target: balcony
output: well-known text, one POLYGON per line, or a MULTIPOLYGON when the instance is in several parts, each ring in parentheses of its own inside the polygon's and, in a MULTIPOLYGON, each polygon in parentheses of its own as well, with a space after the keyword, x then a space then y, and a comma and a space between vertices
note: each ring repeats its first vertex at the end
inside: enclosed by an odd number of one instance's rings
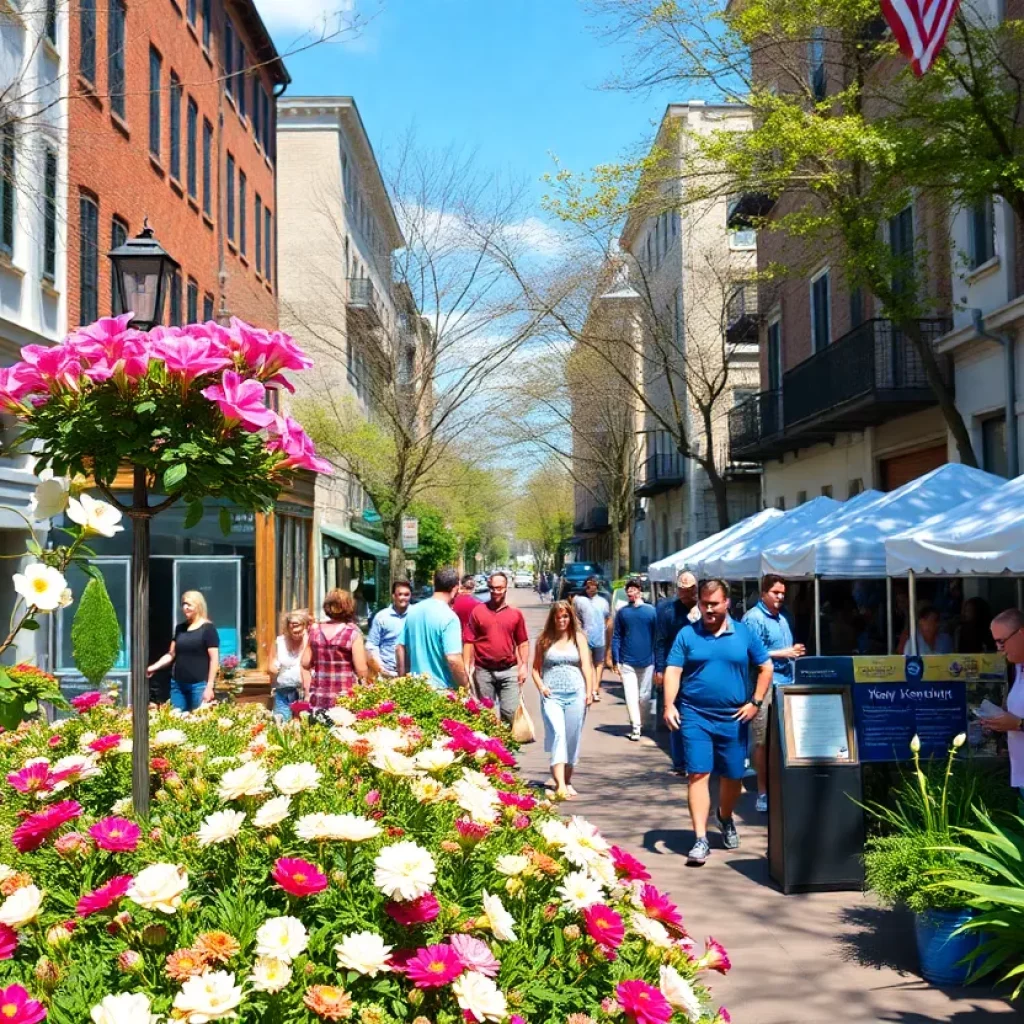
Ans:
MULTIPOLYGON (((922 361, 911 341, 888 320, 871 319, 784 374, 781 389, 761 392, 729 412, 730 457, 734 462, 774 458, 793 450, 831 439, 840 431, 858 431, 934 405, 937 401, 927 382, 922 361)), ((948 319, 929 319, 917 321, 923 336, 932 345, 951 328, 948 319)), ((947 360, 941 364, 948 380, 952 378, 947 360)))
POLYGON ((685 479, 685 459, 679 452, 651 454, 642 464, 634 491, 637 496, 652 496, 682 485, 685 479))
POLYGON ((357 325, 367 328, 379 328, 383 325, 382 306, 380 299, 372 281, 368 278, 348 278, 348 292, 347 313, 350 319, 354 319, 357 325))
POLYGON ((730 198, 727 205, 727 227, 732 230, 755 227, 754 221, 759 218, 766 217, 774 207, 776 200, 772 197, 765 193, 752 191, 735 195, 730 198))
POLYGON ((726 326, 725 331, 727 343, 731 345, 757 343, 758 315, 758 288, 756 284, 748 283, 736 288, 730 295, 726 305, 726 326))
POLYGON ((594 506, 586 513, 586 528, 591 531, 597 532, 608 528, 609 524, 609 511, 607 506, 594 506))

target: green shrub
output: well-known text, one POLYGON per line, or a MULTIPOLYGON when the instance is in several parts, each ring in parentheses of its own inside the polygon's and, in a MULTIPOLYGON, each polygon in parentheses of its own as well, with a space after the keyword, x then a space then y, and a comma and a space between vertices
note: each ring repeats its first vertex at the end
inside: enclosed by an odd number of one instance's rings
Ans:
POLYGON ((91 578, 80 599, 71 630, 72 655, 79 672, 94 686, 99 686, 116 663, 121 644, 121 632, 116 612, 101 578, 91 578))

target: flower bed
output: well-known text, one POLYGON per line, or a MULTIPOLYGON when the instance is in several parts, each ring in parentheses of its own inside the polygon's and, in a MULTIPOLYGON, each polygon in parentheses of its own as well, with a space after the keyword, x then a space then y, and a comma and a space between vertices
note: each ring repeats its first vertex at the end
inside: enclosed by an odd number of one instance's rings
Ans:
POLYGON ((610 1020, 650 1023, 727 1021, 727 1012, 710 1008, 705 972, 728 970, 728 958, 713 940, 696 947, 669 897, 652 886, 642 863, 607 842, 580 817, 565 822, 525 787, 516 772, 507 732, 481 704, 434 692, 417 680, 400 680, 385 687, 368 687, 330 711, 330 723, 303 718, 279 728, 259 706, 218 706, 184 716, 165 709, 152 713, 153 814, 146 824, 131 819, 129 715, 96 694, 78 698, 75 718, 0 735, 0 951, 0 1019, 6 1024, 84 1024, 150 1024, 165 1017, 198 1024, 224 1019, 277 1024, 352 1019, 364 1024, 485 1022, 581 1024, 610 1020))

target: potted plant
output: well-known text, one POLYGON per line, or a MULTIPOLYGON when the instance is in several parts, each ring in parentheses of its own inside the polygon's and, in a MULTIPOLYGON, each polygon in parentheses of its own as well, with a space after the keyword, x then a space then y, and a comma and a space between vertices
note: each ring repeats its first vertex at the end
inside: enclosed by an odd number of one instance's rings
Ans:
POLYGON ((12 731, 23 721, 35 716, 40 711, 40 702, 44 701, 66 710, 69 706, 62 695, 57 677, 29 664, 21 663, 5 670, 0 676, 0 727, 12 731))

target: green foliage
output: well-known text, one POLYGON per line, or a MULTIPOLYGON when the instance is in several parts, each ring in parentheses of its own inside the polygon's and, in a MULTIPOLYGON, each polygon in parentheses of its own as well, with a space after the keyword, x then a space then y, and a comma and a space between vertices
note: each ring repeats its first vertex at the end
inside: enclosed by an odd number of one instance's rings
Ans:
POLYGON ((94 686, 99 686, 113 667, 117 659, 121 644, 121 631, 117 616, 102 577, 93 577, 87 584, 81 596, 71 629, 72 655, 79 672, 94 686))
POLYGON ((39 713, 41 701, 45 701, 56 707, 65 709, 69 706, 61 693, 58 678, 35 666, 22 663, 11 667, 0 667, 0 727, 9 730, 16 729, 20 722, 39 713))
POLYGON ((532 545, 538 570, 560 562, 573 532, 574 501, 572 481, 567 471, 554 460, 543 466, 530 476, 521 491, 515 512, 516 537, 532 545))
POLYGON ((429 581, 437 568, 446 565, 452 565, 458 560, 459 548, 458 539, 453 531, 447 528, 441 513, 437 508, 425 503, 415 503, 409 507, 408 514, 418 518, 419 547, 410 557, 415 559, 417 580, 422 583, 429 581))

